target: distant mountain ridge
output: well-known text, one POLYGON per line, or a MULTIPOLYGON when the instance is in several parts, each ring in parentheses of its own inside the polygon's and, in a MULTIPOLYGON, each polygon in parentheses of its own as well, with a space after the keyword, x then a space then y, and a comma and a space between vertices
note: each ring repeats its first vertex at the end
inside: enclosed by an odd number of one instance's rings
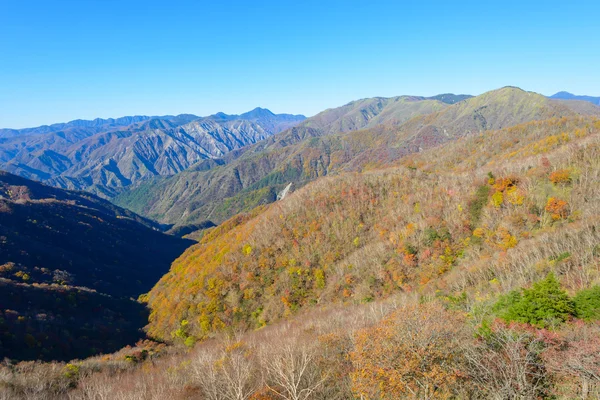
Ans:
POLYGON ((117 118, 106 118, 108 119, 97 118, 93 120, 84 120, 80 119, 74 120, 64 123, 58 123, 30 128, 14 129, 0 128, 0 138, 10 137, 20 135, 32 135, 49 133, 78 128, 96 128, 97 131, 104 130, 108 130, 112 128, 123 127, 138 123, 155 119, 174 121, 191 121, 200 117, 190 114, 181 114, 176 116, 167 115, 165 116, 128 116, 117 118))
POLYGON ((575 95, 571 93, 565 91, 561 91, 549 97, 553 99, 570 100, 578 100, 591 102, 591 103, 596 105, 600 105, 600 97, 596 97, 584 95, 575 95))
POLYGON ((155 118, 143 116, 104 120, 80 121, 15 131, 6 129, 0 135, 0 168, 27 178, 43 181, 57 187, 90 191, 104 197, 112 197, 128 186, 158 175, 171 175, 181 171, 201 160, 221 157, 228 152, 257 142, 291 127, 305 119, 302 115, 275 114, 268 110, 259 108, 240 115, 229 115, 222 113, 203 118, 188 114, 155 118))

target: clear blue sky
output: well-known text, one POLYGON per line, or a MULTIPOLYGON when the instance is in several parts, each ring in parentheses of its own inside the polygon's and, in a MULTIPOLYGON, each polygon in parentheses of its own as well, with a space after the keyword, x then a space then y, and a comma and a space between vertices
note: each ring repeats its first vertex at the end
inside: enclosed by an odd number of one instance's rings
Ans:
POLYGON ((311 114, 364 97, 408 94, 431 95, 446 92, 477 94, 510 84, 548 95, 563 89, 578 94, 600 95, 600 1, 507 0, 499 1, 351 1, 304 0, 252 1, 0 0, 0 127, 24 127, 83 118, 190 113, 206 115, 219 111, 238 113, 260 106, 279 112, 311 114))

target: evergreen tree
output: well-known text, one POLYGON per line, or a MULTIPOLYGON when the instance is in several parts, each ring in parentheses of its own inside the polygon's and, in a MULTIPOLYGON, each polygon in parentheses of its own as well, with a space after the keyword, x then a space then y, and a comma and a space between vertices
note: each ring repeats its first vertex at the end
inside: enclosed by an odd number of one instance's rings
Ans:
POLYGON ((536 283, 529 289, 523 289, 521 296, 515 296, 514 294, 507 299, 506 310, 501 317, 507 321, 513 321, 531 324, 540 328, 549 327, 565 321, 575 313, 575 307, 573 302, 565 291, 561 289, 560 284, 552 272, 546 278, 536 283))
POLYGON ((588 320, 600 319, 600 286, 596 285, 588 289, 582 290, 573 298, 576 316, 581 319, 588 320))

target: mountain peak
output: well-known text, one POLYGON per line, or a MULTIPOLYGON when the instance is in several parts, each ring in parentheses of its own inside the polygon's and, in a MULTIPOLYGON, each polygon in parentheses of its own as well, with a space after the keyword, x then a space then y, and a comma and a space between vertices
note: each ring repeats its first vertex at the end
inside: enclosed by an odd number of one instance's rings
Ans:
POLYGON ((580 100, 589 102, 596 105, 600 105, 600 97, 596 97, 585 95, 576 95, 566 91, 561 91, 549 97, 549 98, 553 99, 564 100, 580 100))
POLYGON ((558 92, 552 96, 549 97, 566 96, 575 96, 575 95, 569 92, 565 91, 560 91, 558 92))
POLYGON ((240 115, 240 119, 253 119, 260 118, 271 117, 275 116, 275 114, 266 108, 256 107, 256 108, 250 111, 240 115))

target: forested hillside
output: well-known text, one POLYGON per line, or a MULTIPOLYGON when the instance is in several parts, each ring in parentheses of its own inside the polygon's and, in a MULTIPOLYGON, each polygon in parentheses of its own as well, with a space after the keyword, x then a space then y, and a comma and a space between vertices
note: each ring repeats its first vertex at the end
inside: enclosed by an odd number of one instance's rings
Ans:
MULTIPOLYGON (((524 258, 533 257, 538 262, 569 251, 571 260, 578 256, 567 247, 574 244, 564 237, 592 237, 598 204, 598 194, 594 179, 598 175, 597 143, 599 123, 596 119, 573 117, 528 123, 467 138, 408 159, 405 167, 374 171, 362 174, 352 173, 319 180, 280 202, 227 222, 208 234, 174 263, 171 270, 147 296, 152 310, 149 329, 150 335, 168 340, 184 321, 189 335, 200 339, 228 326, 260 327, 309 306, 333 302, 367 302, 387 296, 399 290, 407 292, 440 289, 463 290, 481 276, 486 281, 502 278, 498 291, 530 282, 537 274, 531 267, 524 276, 495 269, 493 259, 515 257, 515 267, 524 258), (539 254, 536 243, 540 240, 553 240, 552 249, 539 254)), ((574 289, 592 282, 581 277, 569 283, 574 289)), ((592 254, 594 239, 577 254, 592 254)))
POLYGON ((570 116, 522 123, 510 127, 473 134, 395 161, 396 166, 344 173, 316 180, 280 201, 237 216, 212 229, 175 261, 169 273, 146 295, 139 297, 151 307, 149 334, 173 344, 171 348, 145 341, 110 355, 66 364, 2 366, 6 395, 29 399, 32 393, 78 398, 223 399, 229 398, 294 399, 475 399, 596 398, 600 393, 598 374, 600 342, 600 235, 598 231, 600 206, 600 120, 594 117, 570 116))

